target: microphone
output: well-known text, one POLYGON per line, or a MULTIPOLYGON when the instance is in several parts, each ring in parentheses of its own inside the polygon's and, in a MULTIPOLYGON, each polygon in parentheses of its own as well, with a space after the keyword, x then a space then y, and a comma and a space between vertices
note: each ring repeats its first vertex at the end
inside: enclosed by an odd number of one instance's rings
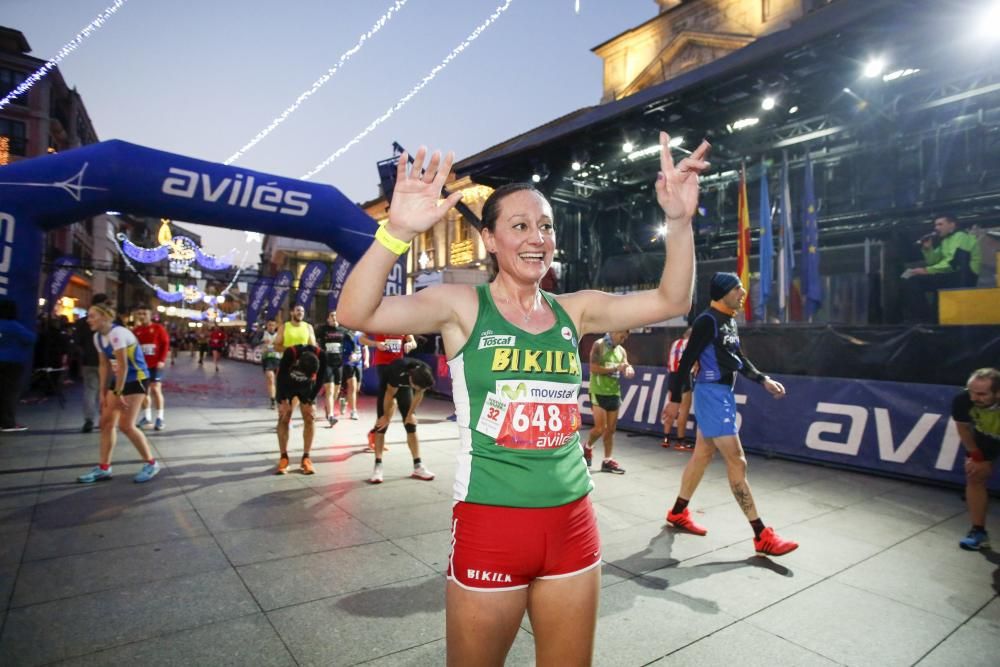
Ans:
POLYGON ((916 245, 920 246, 929 241, 932 243, 937 236, 936 232, 931 232, 920 237, 916 242, 916 245))

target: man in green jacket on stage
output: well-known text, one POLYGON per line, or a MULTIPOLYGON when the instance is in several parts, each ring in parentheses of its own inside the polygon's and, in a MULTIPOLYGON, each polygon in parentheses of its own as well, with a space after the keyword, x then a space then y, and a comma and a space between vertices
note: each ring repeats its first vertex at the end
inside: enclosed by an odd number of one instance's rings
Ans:
POLYGON ((934 220, 934 231, 919 240, 927 267, 909 269, 904 272, 903 295, 904 322, 936 322, 937 290, 951 288, 974 287, 978 280, 981 262, 981 253, 978 239, 967 232, 958 229, 958 222, 951 215, 941 215, 934 220), (932 297, 929 302, 927 297, 929 292, 932 297))

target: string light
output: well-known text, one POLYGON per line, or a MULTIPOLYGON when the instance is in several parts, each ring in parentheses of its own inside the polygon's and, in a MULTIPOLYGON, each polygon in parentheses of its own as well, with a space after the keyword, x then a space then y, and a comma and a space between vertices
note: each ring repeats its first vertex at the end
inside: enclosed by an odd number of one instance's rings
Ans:
POLYGON ((77 34, 75 38, 61 48, 57 55, 28 77, 12 91, 0 101, 0 110, 9 105, 13 100, 26 92, 81 44, 84 40, 95 32, 129 0, 115 0, 114 4, 108 7, 77 34))
POLYGON ((401 108, 431 81, 443 69, 462 52, 510 6, 513 0, 506 0, 504 4, 500 6, 461 43, 457 46, 416 85, 394 105, 383 114, 370 123, 364 130, 307 173, 300 178, 306 181, 331 164, 338 158, 363 139, 378 126, 401 108))
POLYGON ((388 9, 378 20, 367 33, 362 34, 356 44, 350 49, 341 55, 337 64, 331 68, 312 84, 311 88, 300 94, 293 104, 288 107, 265 128, 259 132, 254 138, 225 160, 224 164, 229 165, 237 160, 268 135, 295 112, 309 97, 318 92, 347 61, 361 49, 365 42, 375 35, 392 17, 397 12, 406 4, 408 0, 396 0, 393 6, 388 9))

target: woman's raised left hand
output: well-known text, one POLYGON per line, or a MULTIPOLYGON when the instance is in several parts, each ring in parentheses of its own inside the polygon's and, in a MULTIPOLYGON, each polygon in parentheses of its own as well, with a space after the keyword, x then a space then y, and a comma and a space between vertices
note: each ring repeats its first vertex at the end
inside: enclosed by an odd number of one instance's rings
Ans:
POLYGON ((454 154, 449 151, 442 161, 441 151, 434 151, 425 170, 423 164, 427 152, 426 147, 421 146, 415 155, 413 166, 408 166, 408 154, 404 151, 397 164, 397 176, 389 211, 389 230, 392 235, 402 240, 407 241, 429 229, 441 219, 461 198, 461 192, 453 193, 441 202, 441 193, 454 159, 454 154))

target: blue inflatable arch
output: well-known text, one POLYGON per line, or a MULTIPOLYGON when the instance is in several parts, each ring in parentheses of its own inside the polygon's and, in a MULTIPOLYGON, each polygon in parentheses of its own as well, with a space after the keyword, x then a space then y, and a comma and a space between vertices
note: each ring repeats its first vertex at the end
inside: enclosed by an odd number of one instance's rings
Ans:
POLYGON ((111 210, 290 237, 324 243, 351 262, 356 262, 370 245, 377 227, 375 221, 334 187, 199 160, 114 140, 59 153, 21 161, 0 168, 0 298, 12 298, 18 305, 18 319, 33 330, 44 232, 111 210))

